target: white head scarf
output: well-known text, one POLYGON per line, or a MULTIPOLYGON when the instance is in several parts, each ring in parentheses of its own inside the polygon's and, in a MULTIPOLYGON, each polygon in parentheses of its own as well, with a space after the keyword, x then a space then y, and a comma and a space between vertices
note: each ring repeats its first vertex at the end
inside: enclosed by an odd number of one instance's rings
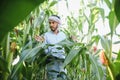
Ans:
POLYGON ((60 18, 59 18, 56 16, 51 16, 50 15, 49 20, 52 20, 56 22, 60 25, 61 25, 61 21, 60 18))

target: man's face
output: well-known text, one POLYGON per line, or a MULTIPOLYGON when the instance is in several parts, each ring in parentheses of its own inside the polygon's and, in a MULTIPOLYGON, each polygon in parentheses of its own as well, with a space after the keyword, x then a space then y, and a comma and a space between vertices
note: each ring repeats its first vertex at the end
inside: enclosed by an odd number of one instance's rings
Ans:
POLYGON ((49 23, 50 28, 52 31, 56 31, 58 27, 58 23, 52 20, 50 20, 49 23))

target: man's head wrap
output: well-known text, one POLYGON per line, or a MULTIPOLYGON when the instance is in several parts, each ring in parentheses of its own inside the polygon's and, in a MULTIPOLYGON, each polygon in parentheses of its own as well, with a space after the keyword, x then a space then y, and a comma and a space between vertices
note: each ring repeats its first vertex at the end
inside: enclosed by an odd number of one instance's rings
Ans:
POLYGON ((53 15, 49 17, 49 21, 50 20, 57 22, 59 24, 61 24, 61 21, 59 16, 53 15))

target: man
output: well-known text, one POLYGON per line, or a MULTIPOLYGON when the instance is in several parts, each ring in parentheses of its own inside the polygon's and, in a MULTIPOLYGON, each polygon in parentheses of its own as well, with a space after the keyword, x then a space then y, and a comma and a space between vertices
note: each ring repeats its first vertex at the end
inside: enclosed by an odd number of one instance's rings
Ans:
MULTIPOLYGON (((60 32, 59 28, 61 24, 61 21, 59 16, 55 15, 53 15, 49 17, 49 24, 51 31, 45 33, 44 38, 44 42, 45 44, 49 44, 53 46, 47 46, 49 47, 45 50, 46 54, 50 56, 49 61, 50 59, 50 63, 48 63, 46 67, 47 67, 47 76, 48 80, 65 80, 65 76, 61 74, 65 72, 65 71, 66 70, 62 69, 62 65, 65 58, 65 54, 64 49, 63 47, 57 44, 58 43, 66 39, 66 35, 61 31, 60 32)), ((40 36, 36 36, 38 37, 34 38, 38 41, 43 40, 40 36)))

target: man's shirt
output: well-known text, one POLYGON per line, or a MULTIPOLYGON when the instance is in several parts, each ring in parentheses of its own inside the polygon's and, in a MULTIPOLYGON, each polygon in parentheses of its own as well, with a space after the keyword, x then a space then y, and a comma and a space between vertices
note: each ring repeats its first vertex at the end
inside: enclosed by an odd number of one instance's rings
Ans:
POLYGON ((50 32, 45 33, 44 39, 45 37, 45 43, 48 44, 55 44, 61 42, 61 41, 66 39, 66 36, 63 32, 59 31, 58 34, 54 34, 51 30, 50 32))
POLYGON ((45 52, 52 55, 52 56, 61 58, 65 58, 64 52, 65 54, 64 49, 62 46, 56 44, 66 39, 66 36, 63 32, 59 31, 58 34, 54 34, 51 30, 50 32, 45 33, 44 37, 45 39, 45 44, 51 44, 55 46, 49 46, 47 50, 45 52))

